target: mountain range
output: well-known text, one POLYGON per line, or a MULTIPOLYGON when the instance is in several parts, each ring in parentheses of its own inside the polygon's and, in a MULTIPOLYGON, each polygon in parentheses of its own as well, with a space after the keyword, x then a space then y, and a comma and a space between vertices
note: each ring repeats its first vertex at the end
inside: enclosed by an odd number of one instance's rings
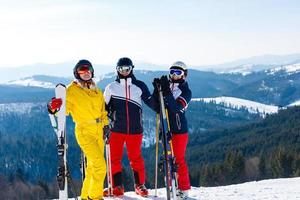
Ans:
MULTIPOLYGON (((194 70, 193 69, 189 70, 188 77, 187 79, 190 87, 193 92, 193 98, 210 98, 222 96, 234 97, 254 101, 261 103, 279 106, 286 106, 300 99, 300 63, 293 63, 295 64, 281 66, 259 71, 253 71, 247 74, 239 73, 219 73, 194 70)), ((53 93, 52 89, 58 82, 68 84, 73 78, 61 77, 56 77, 44 75, 34 75, 36 76, 27 77, 16 80, 13 80, 0 84, 0 93, 4 95, 0 95, 0 102, 23 102, 34 101, 43 99, 45 101, 49 99, 53 93)), ((144 81, 152 91, 152 80, 155 78, 168 73, 165 71, 134 70, 134 73, 137 78, 144 81)), ((115 79, 115 73, 109 73, 95 78, 100 88, 104 89, 106 85, 115 79)))
MULTIPOLYGON (((225 72, 202 71, 189 69, 187 79, 193 94, 193 98, 186 113, 189 124, 189 143, 187 151, 187 160, 190 167, 191 181, 193 185, 205 184, 210 185, 226 184, 264 178, 300 176, 300 169, 299 144, 299 107, 289 107, 300 103, 300 61, 281 65, 276 62, 269 64, 263 64, 265 68, 258 70, 252 69, 248 72, 238 70, 225 72), (267 169, 268 173, 264 174, 267 169)), ((54 94, 53 87, 58 83, 68 84, 74 79, 67 76, 31 75, 3 82, 0 86, 0 159, 0 185, 2 176, 6 177, 8 182, 19 180, 28 181, 41 187, 51 196, 55 194, 49 187, 55 181, 57 155, 56 148, 56 138, 50 123, 47 111, 46 104, 54 94)), ((153 147, 155 140, 155 112, 144 106, 143 113, 144 136, 143 141, 146 166, 149 177, 153 176, 152 161, 154 160, 153 147)), ((69 148, 68 158, 72 176, 78 183, 81 176, 78 165, 80 152, 74 136, 74 124, 69 117, 67 123, 68 142, 69 148)), ((135 76, 145 82, 152 92, 152 79, 167 74, 167 71, 151 70, 134 70, 135 76)), ((115 79, 116 74, 112 72, 96 76, 95 80, 102 90, 115 79)), ((130 176, 126 167, 125 177, 130 176)), ((128 160, 124 159, 124 164, 128 166, 128 160)), ((152 185, 152 178, 146 183, 152 185)), ((257 66, 255 63, 248 66, 257 66)))

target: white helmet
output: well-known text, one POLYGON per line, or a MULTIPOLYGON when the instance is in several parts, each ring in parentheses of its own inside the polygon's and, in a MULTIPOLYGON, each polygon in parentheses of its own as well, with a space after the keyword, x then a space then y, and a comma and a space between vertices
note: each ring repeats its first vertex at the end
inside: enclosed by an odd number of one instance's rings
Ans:
POLYGON ((170 68, 171 69, 180 69, 184 71, 185 78, 187 75, 187 67, 185 63, 181 61, 176 61, 178 62, 173 63, 170 68))

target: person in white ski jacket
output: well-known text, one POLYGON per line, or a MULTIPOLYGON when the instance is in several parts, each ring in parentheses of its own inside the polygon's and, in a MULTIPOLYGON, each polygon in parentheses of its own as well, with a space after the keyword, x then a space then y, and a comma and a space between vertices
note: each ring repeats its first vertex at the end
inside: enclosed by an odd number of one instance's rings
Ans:
MULTIPOLYGON (((146 173, 145 172, 144 160, 141 153, 143 132, 142 119, 142 101, 151 108, 155 107, 156 101, 150 93, 148 88, 144 82, 140 80, 137 80, 133 74, 133 70, 134 66, 130 58, 124 57, 119 59, 116 68, 118 75, 115 81, 111 83, 105 88, 104 95, 107 108, 111 120, 111 135, 109 141, 111 151, 113 192, 113 196, 119 196, 124 194, 124 190, 121 161, 122 161, 124 143, 126 145, 128 157, 130 162, 130 165, 133 171, 135 187, 135 192, 142 196, 148 196, 148 191, 145 186, 146 173)), ((106 194, 108 193, 106 189, 106 194)))

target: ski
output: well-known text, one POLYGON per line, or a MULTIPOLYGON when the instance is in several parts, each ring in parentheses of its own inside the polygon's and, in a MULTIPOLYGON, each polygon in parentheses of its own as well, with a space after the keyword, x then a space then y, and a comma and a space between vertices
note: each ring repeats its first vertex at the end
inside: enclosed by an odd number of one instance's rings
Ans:
POLYGON ((68 179, 67 181, 68 176, 67 161, 67 151, 66 124, 66 86, 62 84, 58 84, 55 88, 55 97, 57 98, 61 98, 62 100, 62 104, 59 110, 55 115, 49 114, 51 122, 52 125, 56 133, 57 139, 58 163, 58 169, 57 180, 59 188, 59 200, 67 200, 68 198, 68 179))
POLYGON ((177 185, 176 174, 177 168, 175 164, 175 160, 172 149, 171 136, 171 134, 168 122, 167 115, 167 111, 165 105, 163 96, 160 85, 157 85, 158 90, 159 94, 160 112, 160 124, 161 138, 160 138, 163 149, 163 156, 161 159, 163 163, 163 166, 165 178, 165 184, 167 196, 167 200, 171 200, 171 192, 172 194, 172 199, 175 200, 177 199, 176 193, 177 185))

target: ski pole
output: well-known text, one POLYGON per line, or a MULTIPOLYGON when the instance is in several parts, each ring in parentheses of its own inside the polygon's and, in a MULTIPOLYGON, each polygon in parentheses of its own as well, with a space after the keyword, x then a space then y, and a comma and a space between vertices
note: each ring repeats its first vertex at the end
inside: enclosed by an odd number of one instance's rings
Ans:
POLYGON ((157 187, 158 171, 158 150, 159 134, 159 114, 157 114, 156 117, 156 142, 155 155, 156 153, 155 162, 155 197, 157 197, 157 187))
MULTIPOLYGON (((174 153, 172 141, 172 137, 171 137, 169 142, 171 150, 172 157, 174 158, 173 162, 175 162, 172 164, 175 164, 176 159, 174 153)), ((168 130, 170 131, 170 127, 169 114, 167 109, 165 110, 166 114, 166 117, 168 126, 168 130)), ((178 186, 177 172, 175 170, 174 174, 175 178, 174 176, 175 180, 175 188, 179 187, 178 186)))
POLYGON ((166 117, 165 106, 162 92, 161 87, 158 83, 157 85, 158 93, 159 93, 160 111, 160 122, 162 133, 162 141, 164 158, 165 160, 164 165, 165 179, 165 183, 167 196, 167 200, 170 200, 170 179, 172 176, 172 174, 170 172, 169 153, 167 137, 168 126, 166 121, 166 117))
POLYGON ((107 137, 105 143, 106 151, 106 158, 107 174, 107 179, 108 191, 108 195, 111 196, 113 195, 112 190, 112 174, 111 161, 110 146, 108 140, 108 139, 107 137))

